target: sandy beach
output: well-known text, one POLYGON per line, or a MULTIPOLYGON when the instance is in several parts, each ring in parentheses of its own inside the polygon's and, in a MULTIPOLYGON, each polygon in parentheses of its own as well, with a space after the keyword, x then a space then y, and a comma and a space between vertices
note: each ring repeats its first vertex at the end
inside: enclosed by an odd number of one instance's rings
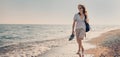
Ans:
POLYGON ((90 40, 89 42, 97 46, 96 47, 96 48, 86 50, 86 52, 90 54, 94 54, 95 57, 106 56, 107 57, 120 56, 120 38, 119 40, 120 36, 120 29, 114 29, 116 30, 111 30, 101 34, 101 35, 95 38, 90 40))
MULTIPOLYGON (((99 36, 96 37, 94 36, 95 37, 88 40, 82 42, 85 44, 83 44, 85 49, 85 56, 83 57, 100 57, 102 53, 103 55, 108 53, 106 52, 109 52, 111 50, 107 47, 106 47, 99 45, 105 41, 102 41, 113 36, 118 36, 120 33, 120 29, 117 29, 108 31, 101 32, 100 31, 99 36)), ((40 55, 42 56, 37 56, 40 57, 80 57, 80 56, 76 54, 77 48, 78 48, 75 40, 72 41, 67 43, 67 44, 60 47, 57 47, 53 49, 51 51, 45 52, 47 53, 40 55)), ((112 56, 108 54, 108 55, 106 56, 112 57, 112 56)), ((89 33, 92 35, 92 32, 89 33)), ((95 33, 94 31, 93 33, 95 33)), ((109 41, 108 39, 107 41, 109 41)))
MULTIPOLYGON (((78 57, 80 56, 76 54, 78 48, 76 42, 74 41, 70 43, 69 43, 66 45, 59 47, 54 48, 50 51, 46 52, 46 53, 39 56, 37 57, 78 57)), ((90 48, 94 48, 95 46, 88 43, 84 42, 84 46, 86 50, 90 48), (88 48, 88 46, 89 46, 89 47, 88 48)), ((92 57, 94 55, 92 54, 85 54, 85 57, 92 57)))
MULTIPOLYGON (((66 40, 67 44, 63 45, 60 47, 53 48, 52 50, 47 52, 43 54, 38 56, 39 57, 79 57, 81 56, 76 54, 78 48, 76 43, 76 39, 72 40, 74 41, 67 41, 66 40)), ((104 30, 100 32, 91 32, 87 33, 87 39, 86 37, 84 41, 83 39, 83 43, 85 50, 85 57, 95 57, 96 55, 95 54, 96 50, 97 50, 98 50, 98 52, 102 49, 104 49, 102 47, 99 47, 99 49, 96 48, 98 48, 98 44, 99 43, 95 43, 98 42, 94 39, 96 39, 100 40, 104 38, 97 38, 102 36, 101 35, 104 37, 105 37, 104 34, 110 33, 106 31, 108 30, 104 30), (92 36, 96 33, 97 33, 96 36, 92 36), (95 51, 94 49, 96 49, 95 51)), ((109 31, 113 30, 111 29, 109 30, 107 31, 109 31)), ((106 49, 105 47, 104 50, 106 50, 106 49)), ((101 40, 100 42, 102 42, 101 40)), ((63 41, 62 43, 64 43, 63 41)))

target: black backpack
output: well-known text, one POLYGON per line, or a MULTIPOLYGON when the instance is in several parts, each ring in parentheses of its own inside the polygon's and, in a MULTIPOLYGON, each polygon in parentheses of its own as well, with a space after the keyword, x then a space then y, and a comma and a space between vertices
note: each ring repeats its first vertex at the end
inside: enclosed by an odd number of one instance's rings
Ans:
POLYGON ((85 14, 85 20, 84 20, 86 27, 86 32, 89 32, 90 31, 90 27, 89 23, 86 22, 86 18, 87 18, 85 14))

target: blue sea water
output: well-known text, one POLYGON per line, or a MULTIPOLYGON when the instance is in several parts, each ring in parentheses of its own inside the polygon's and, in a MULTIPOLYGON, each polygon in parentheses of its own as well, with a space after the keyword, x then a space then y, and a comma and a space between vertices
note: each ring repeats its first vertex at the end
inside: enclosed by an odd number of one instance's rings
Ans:
POLYGON ((63 38, 68 36, 71 31, 71 26, 69 25, 38 25, 30 24, 32 25, 28 24, 0 24, 0 46, 2 46, 6 44, 19 43, 20 42, 35 41, 40 41, 52 39, 63 38))
MULTIPOLYGON (((26 42, 39 41, 49 40, 51 39, 66 38, 64 37, 68 38, 71 33, 72 27, 71 25, 49 25, 45 24, 47 25, 37 24, 0 24, 0 47, 7 45, 10 45, 14 43, 26 42)), ((91 31, 100 31, 104 29, 107 29, 115 27, 120 27, 119 25, 101 25, 97 26, 99 25, 94 26, 96 25, 91 25, 91 31)))

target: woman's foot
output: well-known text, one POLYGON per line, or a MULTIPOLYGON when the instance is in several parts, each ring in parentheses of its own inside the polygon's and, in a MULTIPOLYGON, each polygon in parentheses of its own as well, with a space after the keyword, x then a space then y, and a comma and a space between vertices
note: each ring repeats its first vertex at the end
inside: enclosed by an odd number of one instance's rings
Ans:
POLYGON ((78 52, 75 54, 81 54, 79 53, 80 51, 79 49, 78 52))
POLYGON ((84 57, 84 54, 82 54, 82 57, 84 57))
POLYGON ((84 57, 84 51, 82 51, 82 57, 84 57))
POLYGON ((82 57, 81 53, 76 54, 80 56, 78 57, 82 57))
POLYGON ((80 54, 78 51, 76 54, 80 54))
POLYGON ((84 57, 84 48, 82 46, 82 57, 84 57))

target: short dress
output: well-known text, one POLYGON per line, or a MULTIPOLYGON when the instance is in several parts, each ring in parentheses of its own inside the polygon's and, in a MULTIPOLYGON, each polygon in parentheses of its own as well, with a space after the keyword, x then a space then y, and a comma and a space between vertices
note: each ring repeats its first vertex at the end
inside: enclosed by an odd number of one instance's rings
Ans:
POLYGON ((86 32, 85 33, 85 28, 86 28, 84 20, 85 20, 85 16, 84 15, 83 19, 81 19, 79 14, 77 14, 79 13, 75 14, 73 19, 74 19, 76 23, 75 26, 76 38, 80 38, 82 41, 84 39, 86 32))

